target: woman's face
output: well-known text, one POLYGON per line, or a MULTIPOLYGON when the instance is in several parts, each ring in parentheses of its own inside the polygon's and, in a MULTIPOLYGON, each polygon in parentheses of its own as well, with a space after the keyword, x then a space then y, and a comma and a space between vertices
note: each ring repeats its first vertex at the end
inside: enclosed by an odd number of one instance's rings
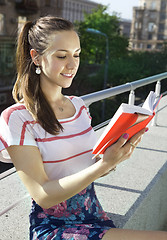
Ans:
POLYGON ((41 58, 40 66, 42 71, 40 76, 41 86, 42 87, 47 87, 49 83, 50 87, 58 86, 64 88, 68 88, 71 84, 73 79, 77 72, 79 65, 79 55, 81 50, 79 37, 75 31, 61 31, 59 32, 53 33, 53 34, 50 38, 49 43, 49 47, 41 58))

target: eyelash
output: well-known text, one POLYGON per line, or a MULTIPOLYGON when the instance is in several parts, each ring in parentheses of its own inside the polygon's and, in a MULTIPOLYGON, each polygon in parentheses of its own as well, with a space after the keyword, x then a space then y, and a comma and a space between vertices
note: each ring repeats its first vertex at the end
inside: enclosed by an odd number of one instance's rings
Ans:
MULTIPOLYGON (((65 56, 61 56, 63 57, 57 56, 57 58, 61 59, 65 59, 67 57, 65 56)), ((74 58, 79 58, 81 56, 74 56, 74 58)))

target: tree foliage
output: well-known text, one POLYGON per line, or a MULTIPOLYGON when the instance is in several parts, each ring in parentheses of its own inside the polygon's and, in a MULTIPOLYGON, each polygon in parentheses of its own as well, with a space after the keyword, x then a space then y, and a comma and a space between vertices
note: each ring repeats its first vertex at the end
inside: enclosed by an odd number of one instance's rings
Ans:
POLYGON ((118 85, 137 80, 164 72, 167 70, 167 65, 166 61, 167 53, 166 51, 156 52, 137 52, 131 51, 128 55, 120 57, 121 58, 115 58, 111 59, 110 63, 109 72, 109 79, 108 79, 110 86, 114 86, 118 85))
POLYGON ((105 59, 105 54, 106 40, 104 36, 96 34, 91 33, 86 31, 87 28, 92 28, 104 33, 108 36, 109 42, 109 56, 122 56, 122 55, 127 53, 128 40, 124 37, 120 35, 119 22, 119 18, 115 15, 110 16, 106 11, 107 7, 101 7, 101 6, 96 10, 94 10, 92 14, 86 14, 85 12, 85 21, 76 23, 80 36, 81 43, 82 49, 82 56, 81 60, 88 63, 94 63, 103 64, 105 59))

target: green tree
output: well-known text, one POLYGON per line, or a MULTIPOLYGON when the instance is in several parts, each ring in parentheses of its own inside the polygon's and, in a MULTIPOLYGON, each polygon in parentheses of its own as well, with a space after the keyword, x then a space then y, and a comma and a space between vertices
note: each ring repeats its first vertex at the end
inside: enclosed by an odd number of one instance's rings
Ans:
POLYGON ((109 67, 109 75, 111 74, 113 79, 109 82, 110 86, 114 86, 118 85, 137 80, 164 72, 167 70, 167 66, 166 61, 167 53, 166 51, 152 52, 144 51, 146 52, 137 52, 133 51, 128 53, 128 55, 120 57, 121 58, 115 58, 111 59, 109 67))
POLYGON ((118 57, 123 55, 127 53, 128 39, 120 35, 119 23, 119 19, 116 15, 112 15, 112 16, 107 13, 106 12, 107 7, 100 6, 97 10, 94 10, 92 14, 86 14, 85 12, 85 18, 83 22, 77 22, 76 25, 80 34, 80 35, 82 50, 81 60, 90 64, 96 63, 101 64, 103 64, 105 59, 105 37, 101 35, 89 33, 85 31, 88 28, 92 28, 100 31, 104 33, 108 36, 109 42, 109 56, 113 56, 118 57))

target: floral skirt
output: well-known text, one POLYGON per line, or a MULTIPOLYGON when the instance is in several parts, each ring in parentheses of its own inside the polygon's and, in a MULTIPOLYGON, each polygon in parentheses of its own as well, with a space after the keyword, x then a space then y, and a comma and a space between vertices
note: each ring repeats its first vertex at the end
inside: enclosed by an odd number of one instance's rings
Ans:
POLYGON ((103 210, 99 202, 95 193, 94 187, 94 182, 78 194, 67 200, 63 202, 48 209, 44 209, 37 205, 33 199, 32 206, 30 217, 30 240, 92 240, 97 240, 102 239, 107 230, 111 228, 115 228, 113 222, 108 218, 106 214, 103 210))

